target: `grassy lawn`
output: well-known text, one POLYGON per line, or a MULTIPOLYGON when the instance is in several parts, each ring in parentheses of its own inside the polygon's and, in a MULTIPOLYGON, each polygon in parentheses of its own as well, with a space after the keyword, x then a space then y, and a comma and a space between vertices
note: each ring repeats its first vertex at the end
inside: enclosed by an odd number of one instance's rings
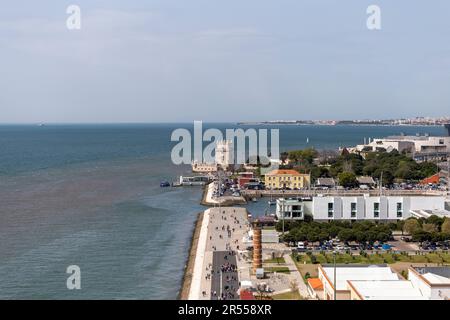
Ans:
POLYGON ((381 254, 382 257, 385 263, 391 264, 396 262, 397 256, 396 254, 382 253, 384 254, 381 254))
POLYGON ((449 263, 450 263, 450 253, 440 253, 440 256, 443 258, 444 262, 449 263))
POLYGON ((372 254, 373 255, 368 255, 369 263, 374 264, 381 264, 386 263, 384 257, 382 255, 372 254))
POLYGON ((409 257, 412 259, 409 261, 416 263, 427 263, 428 261, 427 257, 423 255, 417 255, 409 257))
POLYGON ((289 268, 285 266, 276 266, 274 267, 270 267, 264 268, 265 272, 269 272, 286 273, 290 273, 289 268))
POLYGON ((264 260, 263 262, 266 263, 270 263, 285 264, 285 260, 284 257, 279 257, 277 258, 264 260))
MULTIPOLYGON (((363 256, 358 254, 353 255, 346 253, 340 253, 336 255, 336 263, 341 264, 392 264, 400 262, 421 263, 450 263, 450 253, 427 253, 420 255, 411 255, 389 252, 380 252, 378 253, 368 254, 363 256)), ((293 259, 298 266, 305 264, 332 264, 334 260, 333 253, 315 253, 312 255, 302 254, 297 256, 293 255, 293 259)))
POLYGON ((280 294, 274 295, 271 297, 275 300, 301 300, 302 298, 298 291, 294 291, 296 292, 288 292, 280 294))
POLYGON ((411 260, 410 256, 402 254, 395 254, 396 260, 399 262, 410 262, 411 260))
POLYGON ((444 261, 443 257, 436 253, 428 253, 427 256, 428 262, 433 263, 443 263, 444 261))

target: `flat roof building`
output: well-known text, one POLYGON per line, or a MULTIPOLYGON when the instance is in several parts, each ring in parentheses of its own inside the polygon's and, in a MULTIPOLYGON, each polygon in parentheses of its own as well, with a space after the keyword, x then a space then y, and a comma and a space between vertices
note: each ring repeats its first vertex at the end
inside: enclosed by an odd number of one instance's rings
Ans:
MULTIPOLYGON (((424 210, 428 210, 442 216, 449 212, 445 210, 445 196, 327 196, 325 197, 314 197, 312 203, 311 213, 314 219, 320 221, 345 220, 363 220, 386 221, 403 220, 408 218, 414 216, 414 212, 419 212, 424 210)), ((307 207, 303 212, 308 213, 307 207)))
POLYGON ((300 199, 287 199, 281 198, 276 200, 276 215, 278 219, 302 220, 304 220, 304 216, 305 206, 304 202, 300 199))
POLYGON ((405 152, 412 153, 414 158, 418 161, 423 161, 442 158, 446 156, 450 153, 450 136, 437 136, 421 135, 411 136, 402 135, 398 136, 390 136, 385 138, 369 140, 369 143, 360 145, 347 149, 351 152, 355 153, 380 151, 384 150, 388 152, 395 150, 399 152, 405 152))
POLYGON ((349 280, 348 285, 350 292, 350 299, 353 300, 429 300, 429 298, 423 295, 419 289, 413 286, 413 282, 401 280, 380 280, 382 281, 349 280))
POLYGON ((334 267, 330 265, 324 266, 319 266, 319 274, 318 278, 323 285, 323 287, 318 286, 319 290, 317 293, 313 286, 309 286, 308 290, 312 290, 312 296, 319 296, 318 293, 322 294, 323 300, 334 300, 335 284, 336 286, 336 300, 450 300, 450 267, 410 267, 408 271, 408 281, 402 278, 388 266, 384 265, 369 266, 357 265, 336 265, 336 283, 334 280, 334 267))
POLYGON ((446 200, 444 196, 372 196, 365 195, 361 196, 317 196, 310 198, 288 199, 281 198, 276 201, 276 215, 277 219, 282 219, 303 220, 307 215, 312 217, 314 220, 326 222, 336 220, 367 220, 388 222, 389 221, 405 220, 411 217, 424 218, 434 215, 441 217, 450 217, 450 211, 446 210, 445 205, 446 200))
MULTIPOLYGON (((368 281, 369 280, 374 281, 399 280, 399 276, 391 268, 384 265, 375 265, 371 266, 363 265, 354 265, 350 266, 346 265, 338 265, 336 268, 336 300, 347 300, 351 299, 351 293, 347 281, 351 280, 355 281, 360 280, 368 281)), ((325 265, 323 266, 319 266, 318 273, 318 278, 323 282, 323 294, 324 300, 334 300, 334 290, 335 286, 334 275, 334 267, 329 265, 325 265)))
POLYGON ((443 267, 410 267, 408 270, 408 280, 412 282, 414 286, 420 289, 423 293, 425 295, 431 299, 442 300, 440 299, 449 300, 450 298, 450 267, 445 266, 443 267))

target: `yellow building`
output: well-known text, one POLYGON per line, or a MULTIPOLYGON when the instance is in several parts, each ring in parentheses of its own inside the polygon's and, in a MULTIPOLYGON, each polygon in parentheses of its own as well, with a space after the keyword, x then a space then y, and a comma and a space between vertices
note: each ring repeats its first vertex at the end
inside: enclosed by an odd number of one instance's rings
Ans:
POLYGON ((278 170, 274 170, 265 175, 265 184, 266 188, 271 189, 279 189, 288 188, 293 189, 298 188, 308 188, 310 185, 310 174, 301 174, 294 170, 284 170, 280 169, 278 170))

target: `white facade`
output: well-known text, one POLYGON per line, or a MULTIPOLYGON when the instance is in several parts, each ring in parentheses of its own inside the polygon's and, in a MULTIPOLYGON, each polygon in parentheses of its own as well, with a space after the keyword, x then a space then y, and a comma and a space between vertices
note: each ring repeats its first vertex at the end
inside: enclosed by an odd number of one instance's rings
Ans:
POLYGON ((357 145, 354 150, 359 151, 370 149, 370 151, 376 151, 381 148, 385 149, 389 152, 393 150, 396 150, 400 152, 405 151, 420 153, 441 153, 450 152, 450 137, 440 136, 394 136, 381 139, 374 139, 367 144, 357 145))
POLYGON ((418 272, 413 268, 409 268, 408 273, 408 280, 416 287, 426 296, 433 300, 450 299, 450 279, 429 272, 422 274, 418 272))
POLYGON ((389 267, 383 267, 375 266, 369 267, 363 266, 341 267, 336 267, 336 282, 334 278, 334 267, 325 267, 320 266, 318 269, 318 277, 323 284, 324 291, 323 292, 323 296, 325 300, 334 300, 334 287, 336 283, 336 291, 337 295, 336 300, 348 300, 351 298, 350 291, 348 288, 348 281, 351 280, 380 281, 386 281, 390 280, 392 281, 399 280, 398 275, 389 267))
POLYGON ((351 294, 349 299, 356 300, 430 300, 418 287, 417 289, 411 281, 397 280, 379 280, 375 281, 357 280, 348 280, 348 288, 351 294))
POLYGON ((334 299, 335 285, 336 284, 336 300, 448 300, 450 297, 450 278, 447 277, 450 273, 449 267, 423 267, 409 268, 408 273, 408 280, 403 280, 390 267, 384 266, 336 266, 336 283, 334 277, 334 268, 331 266, 320 266, 318 270, 318 277, 323 285, 323 299, 328 300, 334 299))
POLYGON ((361 220, 365 218, 365 202, 363 197, 349 197, 347 198, 342 200, 342 206, 341 217, 342 219, 351 220, 355 219, 357 220, 361 220))
POLYGON ((405 139, 409 139, 414 142, 415 151, 420 153, 437 152, 450 152, 450 137, 440 137, 434 136, 420 137, 416 137, 405 137, 405 139))
POLYGON ((412 211, 426 210, 430 212, 436 212, 436 215, 445 216, 438 213, 450 213, 445 210, 445 198, 441 196, 383 196, 379 197, 371 196, 333 196, 321 197, 312 197, 312 200, 280 199, 277 200, 276 214, 279 220, 282 218, 284 213, 284 219, 303 220, 305 215, 311 215, 313 219, 319 221, 342 220, 363 220, 394 221, 407 219, 414 216, 412 211))
POLYGON ((234 155, 233 142, 229 140, 223 140, 217 142, 215 152, 215 160, 216 164, 221 166, 221 167, 225 169, 229 167, 230 165, 234 164, 234 155))
POLYGON ((383 149, 389 152, 395 150, 401 152, 406 151, 410 151, 410 152, 414 151, 414 142, 410 141, 403 141, 396 139, 391 139, 388 138, 384 139, 375 139, 367 144, 357 145, 355 149, 360 152, 364 150, 367 151, 377 151, 383 149))
POLYGON ((278 219, 282 219, 303 220, 304 216, 305 207, 304 202, 300 200, 290 199, 285 199, 281 198, 276 200, 276 214, 278 219))
POLYGON ((355 197, 345 196, 340 197, 314 197, 312 205, 312 214, 315 220, 361 220, 365 219, 370 220, 378 220, 382 221, 406 219, 412 216, 410 210, 429 210, 444 211, 445 201, 445 197, 435 196, 383 196, 379 197, 367 196, 359 196, 355 197))

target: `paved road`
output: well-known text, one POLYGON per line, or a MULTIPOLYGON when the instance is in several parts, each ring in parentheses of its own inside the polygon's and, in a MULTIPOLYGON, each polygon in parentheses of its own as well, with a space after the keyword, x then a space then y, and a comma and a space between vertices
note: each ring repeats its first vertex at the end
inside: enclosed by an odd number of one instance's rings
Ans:
POLYGON ((232 300, 239 299, 237 292, 239 286, 238 273, 236 267, 237 263, 235 254, 230 255, 230 252, 226 251, 214 251, 213 254, 213 271, 211 277, 211 291, 216 294, 211 295, 211 300, 232 300))

